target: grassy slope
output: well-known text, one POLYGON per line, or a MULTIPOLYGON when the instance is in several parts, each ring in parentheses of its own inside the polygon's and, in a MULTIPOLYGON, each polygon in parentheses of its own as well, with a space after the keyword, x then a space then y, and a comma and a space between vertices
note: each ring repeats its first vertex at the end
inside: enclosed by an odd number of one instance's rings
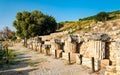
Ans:
MULTIPOLYGON (((63 23, 63 27, 59 30, 63 31, 68 30, 72 30, 72 33, 79 32, 87 32, 91 29, 89 28, 93 26, 96 24, 95 20, 94 20, 96 15, 92 15, 94 16, 87 17, 82 19, 80 19, 77 21, 72 21, 68 22, 70 21, 62 22, 63 23)), ((116 11, 110 12, 106 12, 109 14, 109 20, 113 20, 120 19, 120 10, 116 11)))

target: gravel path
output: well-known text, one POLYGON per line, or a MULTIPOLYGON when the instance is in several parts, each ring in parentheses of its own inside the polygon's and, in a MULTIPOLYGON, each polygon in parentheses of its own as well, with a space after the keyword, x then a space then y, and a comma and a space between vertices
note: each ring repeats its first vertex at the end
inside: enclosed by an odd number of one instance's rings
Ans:
POLYGON ((11 47, 14 51, 18 53, 18 56, 17 54, 16 59, 19 59, 21 62, 19 64, 15 65, 10 65, 9 69, 8 70, 0 71, 0 72, 4 72, 4 74, 2 75, 91 75, 90 73, 88 74, 86 70, 85 72, 85 68, 84 70, 81 65, 71 64, 73 65, 68 65, 66 61, 67 60, 60 59, 56 59, 52 56, 47 56, 43 54, 41 54, 32 50, 26 48, 22 46, 23 45, 19 43, 15 45, 16 46, 11 47))

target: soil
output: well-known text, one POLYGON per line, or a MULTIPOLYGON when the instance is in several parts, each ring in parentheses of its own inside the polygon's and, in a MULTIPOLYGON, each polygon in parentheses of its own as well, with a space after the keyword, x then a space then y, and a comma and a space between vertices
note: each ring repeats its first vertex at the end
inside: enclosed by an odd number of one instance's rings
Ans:
MULTIPOLYGON (((42 54, 36 51, 26 48, 24 46, 23 47, 21 43, 18 43, 16 44, 12 47, 10 47, 13 51, 17 53, 16 59, 20 61, 18 64, 10 65, 9 66, 7 65, 6 64, 7 68, 3 70, 4 69, 0 70, 0 75, 98 75, 98 74, 99 73, 92 73, 91 69, 85 67, 80 65, 74 64, 76 63, 69 65, 67 62, 67 61, 60 58, 59 59, 55 59, 55 57, 51 55, 52 56, 47 56, 44 54, 42 54)), ((101 75, 103 74, 99 74, 100 75, 101 75)))

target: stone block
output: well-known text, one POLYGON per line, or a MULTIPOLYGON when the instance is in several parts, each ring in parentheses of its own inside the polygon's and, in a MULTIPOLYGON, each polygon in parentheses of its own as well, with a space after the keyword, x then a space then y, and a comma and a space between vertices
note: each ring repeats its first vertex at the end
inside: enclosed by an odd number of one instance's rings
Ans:
POLYGON ((44 49, 42 49, 42 53, 44 53, 45 55, 46 51, 45 49, 44 49))
POLYGON ((112 66, 116 66, 116 60, 112 60, 111 63, 112 61, 112 66))
POLYGON ((116 71, 118 75, 120 75, 120 66, 116 66, 116 71))
POLYGON ((91 58, 87 58, 83 57, 82 60, 82 65, 84 65, 90 68, 92 68, 92 63, 91 58))
POLYGON ((106 66, 106 71, 116 73, 116 66, 106 66))
POLYGON ((62 50, 57 50, 57 58, 63 57, 62 56, 62 50))
POLYGON ((116 73, 110 72, 105 71, 105 75, 118 75, 116 73))
POLYGON ((80 55, 81 54, 76 54, 76 64, 81 64, 80 55))
POLYGON ((63 59, 68 60, 68 53, 62 52, 62 57, 63 59))
POLYGON ((55 43, 51 42, 51 50, 59 50, 60 48, 60 44, 55 43))
MULTIPOLYGON (((76 62, 76 53, 70 53, 70 59, 72 63, 76 62)), ((62 57, 63 59, 68 60, 69 58, 68 57, 68 53, 62 52, 62 57)))
MULTIPOLYGON (((90 58, 82 57, 82 65, 84 65, 92 69, 92 58, 90 58)), ((100 69, 100 61, 95 59, 94 60, 94 69, 95 71, 99 71, 100 69)))
POLYGON ((71 52, 75 53, 76 52, 76 48, 77 44, 78 43, 74 42, 65 41, 64 50, 66 53, 71 52))
POLYGON ((70 53, 70 59, 72 63, 75 63, 76 61, 76 53, 70 53))
POLYGON ((55 55, 55 50, 51 50, 50 48, 50 53, 53 55, 55 55))
POLYGON ((50 45, 50 41, 45 41, 44 44, 49 45, 50 45))
POLYGON ((107 59, 102 60, 100 61, 100 65, 101 69, 107 67, 105 66, 109 66, 109 60, 107 59))

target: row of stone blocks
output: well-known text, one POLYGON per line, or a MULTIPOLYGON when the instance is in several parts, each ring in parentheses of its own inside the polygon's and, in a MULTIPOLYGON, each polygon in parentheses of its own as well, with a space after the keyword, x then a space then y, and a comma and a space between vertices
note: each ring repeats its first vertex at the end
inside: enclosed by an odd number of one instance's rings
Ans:
MULTIPOLYGON (((54 55, 55 58, 61 58, 71 62, 71 63, 75 63, 79 64, 84 65, 92 69, 94 66, 94 70, 92 71, 98 71, 102 66, 102 68, 109 65, 109 60, 105 59, 107 60, 100 60, 94 59, 93 63, 94 61, 94 65, 92 65, 92 58, 82 57, 83 56, 78 53, 67 52, 63 52, 63 50, 51 50, 48 48, 49 49, 45 48, 39 48, 42 47, 39 43, 40 46, 38 47, 37 45, 35 49, 34 47, 33 50, 38 51, 45 54, 46 55, 54 55)), ((32 47, 28 47, 31 48, 32 50, 32 47)))
MULTIPOLYGON (((93 71, 96 71, 104 67, 109 66, 111 60, 111 56, 114 55, 113 59, 112 57, 112 63, 114 59, 115 61, 115 54, 116 50, 113 49, 115 45, 115 49, 117 48, 116 46, 116 42, 111 42, 109 46, 111 47, 108 48, 109 54, 107 55, 106 52, 107 54, 106 50, 107 52, 106 48, 107 50, 106 45, 108 44, 104 41, 108 38, 106 35, 99 34, 101 35, 96 34, 93 36, 85 35, 84 38, 84 43, 83 40, 78 37, 80 36, 69 36, 67 40, 64 41, 64 48, 63 45, 62 47, 63 43, 56 39, 48 41, 44 41, 44 44, 40 42, 37 41, 33 41, 32 43, 30 43, 28 47, 32 49, 48 55, 54 55, 56 59, 57 58, 61 58, 62 56, 62 58, 67 60, 73 63, 73 62, 77 62, 75 63, 85 65, 93 69, 93 71), (81 49, 76 49, 79 45, 80 46, 79 48, 81 49), (108 59, 105 59, 106 55, 108 56, 110 56, 106 58, 108 59), (91 40, 88 40, 89 38, 91 40), (76 51, 79 50, 78 52, 76 51), (112 51, 114 50, 115 52, 112 51), (86 38, 87 40, 85 40, 86 38), (95 36, 96 35, 98 36, 95 36), (102 38, 103 37, 105 38, 102 38)), ((119 43, 118 47, 120 45, 119 43)))

